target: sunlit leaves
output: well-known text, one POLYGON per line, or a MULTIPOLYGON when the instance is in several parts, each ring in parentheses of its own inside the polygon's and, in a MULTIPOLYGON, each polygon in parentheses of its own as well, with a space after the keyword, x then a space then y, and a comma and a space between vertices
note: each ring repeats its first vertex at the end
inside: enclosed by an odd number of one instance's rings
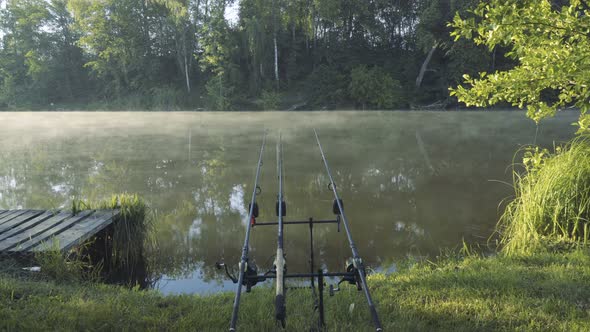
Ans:
MULTIPOLYGON (((485 45, 492 49, 499 45, 512 49, 507 55, 517 60, 519 64, 511 70, 489 74, 481 74, 479 78, 465 77, 464 85, 451 89, 451 94, 469 106, 487 107, 502 102, 527 110, 527 115, 537 122, 544 118, 552 116, 560 109, 571 106, 579 108, 584 114, 590 103, 590 93, 587 86, 590 81, 590 9, 582 5, 580 1, 571 1, 569 5, 562 8, 554 8, 549 0, 507 1, 495 0, 488 3, 482 3, 473 12, 476 18, 463 19, 458 14, 450 24, 454 29, 452 36, 457 40, 461 38, 472 39, 477 45, 485 45)), ((581 116, 579 124, 581 131, 588 127, 588 120, 581 116)))

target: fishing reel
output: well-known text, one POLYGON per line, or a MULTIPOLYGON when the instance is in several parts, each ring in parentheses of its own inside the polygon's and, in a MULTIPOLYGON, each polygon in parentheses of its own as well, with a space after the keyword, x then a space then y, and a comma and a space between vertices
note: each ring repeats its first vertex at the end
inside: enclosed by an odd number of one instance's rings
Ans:
MULTIPOLYGON (((263 276, 258 276, 258 270, 257 266, 253 263, 246 263, 246 267, 244 273, 244 277, 242 283, 243 286, 246 286, 246 292, 250 292, 253 286, 255 286, 259 282, 265 281, 267 279, 263 276)), ((237 284, 239 280, 235 276, 231 274, 227 266, 223 261, 218 261, 220 262, 216 262, 216 268, 220 270, 224 268, 226 275, 232 282, 237 284)))
POLYGON ((340 284, 346 282, 352 285, 356 285, 358 291, 362 290, 362 285, 360 275, 360 270, 355 267, 354 260, 350 257, 346 262, 346 269, 347 275, 345 276, 337 283, 337 287, 334 287, 334 285, 330 285, 329 290, 329 295, 334 297, 334 293, 340 290, 340 284))
POLYGON ((250 292, 253 286, 254 286, 259 282, 265 281, 267 279, 258 275, 258 270, 257 266, 253 263, 246 263, 246 268, 244 272, 244 276, 242 284, 247 287, 246 288, 246 292, 250 292))

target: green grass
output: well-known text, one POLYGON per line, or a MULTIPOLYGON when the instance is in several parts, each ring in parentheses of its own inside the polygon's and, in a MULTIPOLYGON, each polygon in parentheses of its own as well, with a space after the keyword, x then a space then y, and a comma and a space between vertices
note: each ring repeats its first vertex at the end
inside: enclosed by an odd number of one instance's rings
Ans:
POLYGON ((551 154, 547 151, 538 149, 525 153, 524 163, 526 171, 523 175, 515 173, 515 180, 516 198, 508 205, 502 218, 499 227, 503 249, 506 254, 529 253, 543 249, 545 243, 587 243, 590 233, 590 137, 579 137, 562 148, 557 148, 555 153, 551 154))
MULTIPOLYGON (((369 282, 386 331, 589 331, 590 326, 590 253, 587 249, 578 249, 568 253, 539 253, 523 256, 499 256, 488 258, 469 257, 461 260, 448 259, 433 263, 420 263, 388 276, 372 275, 369 282)), ((0 330, 163 330, 222 331, 227 329, 234 295, 230 292, 205 297, 193 295, 164 296, 155 291, 142 291, 93 283, 62 283, 26 281, 6 273, 0 275, 0 330)), ((326 317, 329 331, 371 331, 370 320, 363 294, 348 286, 334 297, 326 297, 326 317)), ((238 326, 241 331, 277 331, 273 315, 273 289, 259 286, 252 293, 243 295, 238 326)), ((317 316, 312 309, 312 301, 308 290, 290 290, 288 294, 287 331, 304 331, 309 329, 317 316)))

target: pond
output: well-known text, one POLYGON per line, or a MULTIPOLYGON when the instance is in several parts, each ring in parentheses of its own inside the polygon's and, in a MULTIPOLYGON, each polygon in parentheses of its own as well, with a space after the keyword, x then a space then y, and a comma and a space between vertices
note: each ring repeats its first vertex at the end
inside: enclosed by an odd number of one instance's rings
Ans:
MULTIPOLYGON (((122 192, 137 193, 148 201, 157 216, 154 227, 154 244, 149 252, 155 287, 166 293, 208 293, 235 288, 214 266, 219 259, 235 266, 240 257, 261 138, 266 129, 269 133, 260 180, 260 221, 275 221, 275 204, 278 187, 275 144, 280 131, 283 138, 287 219, 332 218, 332 194, 327 188, 328 181, 313 134, 313 128, 317 129, 345 207, 355 242, 366 264, 376 270, 388 269, 398 259, 410 256, 437 256, 442 250, 460 247, 463 242, 486 244, 492 234, 502 208, 502 200, 513 195, 511 165, 519 148, 535 143, 548 147, 573 137, 578 112, 565 112, 537 126, 520 111, 463 112, 408 112, 139 113, 93 113, 63 112, 41 113, 0 113, 0 208, 47 208, 68 207, 73 198, 96 199, 122 192)), ((350 251, 344 230, 339 234, 335 225, 314 226, 316 262, 329 271, 342 270, 350 251)), ((289 272, 308 272, 309 236, 307 226, 285 226, 285 252, 289 272)), ((262 270, 271 268, 276 246, 276 227, 257 227, 251 235, 251 256, 262 270)))

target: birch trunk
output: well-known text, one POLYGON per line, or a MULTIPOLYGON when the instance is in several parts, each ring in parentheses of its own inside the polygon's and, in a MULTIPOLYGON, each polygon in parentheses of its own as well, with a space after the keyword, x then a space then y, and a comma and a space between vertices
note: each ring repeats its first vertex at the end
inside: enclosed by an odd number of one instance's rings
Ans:
POLYGON ((433 47, 430 50, 425 60, 422 65, 418 76, 416 80, 416 88, 420 88, 421 85, 426 71, 434 53, 438 45, 435 43, 433 47))
POLYGON ((273 0, 273 16, 274 34, 273 38, 274 46, 274 65, 276 86, 277 92, 279 89, 279 80, 278 61, 278 57, 277 36, 277 0, 273 0))
POLYGON ((274 42, 274 56, 275 74, 276 85, 277 91, 279 88, 279 80, 278 61, 278 51, 277 44, 276 33, 275 31, 274 42))

